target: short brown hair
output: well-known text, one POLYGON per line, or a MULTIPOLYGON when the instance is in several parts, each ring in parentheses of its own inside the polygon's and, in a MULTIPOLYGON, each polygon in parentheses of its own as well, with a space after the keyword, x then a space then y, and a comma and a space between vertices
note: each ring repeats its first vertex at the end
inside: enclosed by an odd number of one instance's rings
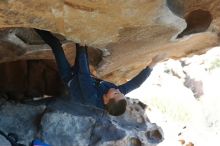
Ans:
POLYGON ((113 99, 111 99, 108 104, 105 105, 105 109, 107 110, 109 114, 115 116, 119 116, 123 114, 126 110, 127 103, 125 99, 122 99, 117 102, 113 99))

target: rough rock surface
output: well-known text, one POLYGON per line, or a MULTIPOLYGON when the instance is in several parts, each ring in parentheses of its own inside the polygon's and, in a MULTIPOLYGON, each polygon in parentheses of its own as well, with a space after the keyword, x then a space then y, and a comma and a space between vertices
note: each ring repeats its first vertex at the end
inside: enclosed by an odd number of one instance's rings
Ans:
MULTIPOLYGON (((133 0, 67 0, 52 0, 48 1, 42 0, 1 0, 0 5, 0 62, 5 64, 0 64, 0 75, 2 75, 0 79, 1 92, 8 97, 15 94, 22 98, 26 96, 38 96, 46 94, 53 95, 57 95, 56 91, 63 92, 55 89, 62 87, 57 73, 55 64, 50 61, 53 57, 49 48, 36 34, 31 28, 36 28, 48 30, 57 34, 56 35, 62 42, 67 56, 72 65, 74 62, 74 43, 80 43, 90 46, 90 62, 93 74, 101 78, 120 84, 127 81, 145 67, 153 56, 161 52, 167 52, 169 57, 176 58, 194 54, 201 54, 211 47, 219 45, 220 15, 220 0, 166 0, 141 0, 137 1, 133 0), (44 65, 34 62, 37 60, 44 65), (53 84, 55 80, 57 84, 53 84)), ((120 132, 113 139, 118 141, 113 143, 106 135, 100 135, 101 128, 96 131, 95 137, 91 137, 92 141, 83 141, 84 144, 94 143, 98 145, 141 145, 141 143, 157 140, 162 138, 158 131, 146 132, 147 129, 151 126, 144 126, 138 129, 145 132, 135 132, 136 129, 129 129, 129 126, 123 125, 126 121, 122 120, 121 124, 115 124, 113 119, 110 117, 107 130, 113 122, 113 130, 124 131, 128 128, 130 132, 120 132), (148 140, 140 139, 143 137, 148 140)), ((56 108, 48 113, 44 114, 41 121, 41 135, 46 141, 51 142, 50 138, 59 133, 45 133, 44 128, 48 128, 50 122, 56 125, 58 121, 48 121, 49 118, 59 117, 69 119, 69 123, 65 123, 70 133, 79 130, 84 130, 85 126, 78 129, 69 127, 71 123, 76 123, 74 113, 69 114, 70 110, 61 112, 64 106, 55 106, 56 108)), ((13 118, 19 117, 23 120, 17 122, 33 120, 34 114, 38 115, 40 109, 32 107, 33 113, 26 113, 28 106, 6 103, 1 111, 8 109, 13 118), (27 115, 17 112, 19 106, 27 115)), ((32 128, 32 133, 21 131, 25 137, 32 138, 36 135, 36 125, 30 123, 23 129, 32 128)), ((88 116, 88 112, 85 121, 97 122, 96 118, 88 116)), ((133 117, 135 113, 129 118, 131 127, 135 126, 133 117)), ((89 135, 80 135, 70 140, 73 142, 78 138, 89 135)), ((4 123, 2 119, 2 114, 7 120, 8 116, 2 113, 0 121, 4 123)), ((136 122, 145 121, 140 116, 136 122)), ((5 126, 5 130, 10 133, 10 127, 5 126)), ((88 124, 88 132, 93 131, 88 124)), ((27 143, 27 138, 22 141, 27 143)), ((8 124, 8 126, 17 126, 8 124)), ((24 122, 20 125, 24 126, 24 122)), ((79 121, 83 119, 78 118, 79 121)))
MULTIPOLYGON (((121 0, 115 0, 111 1, 103 0, 56 0, 46 1, 40 0, 36 1, 32 0, 4 0, 0 2, 0 27, 3 30, 9 27, 37 28, 44 29, 64 35, 67 39, 93 47, 98 48, 103 51, 104 56, 96 69, 100 77, 120 83, 124 82, 129 79, 148 63, 148 62, 154 55, 164 51, 168 52, 170 57, 177 58, 195 53, 202 53, 208 48, 219 44, 219 31, 220 27, 219 18, 219 7, 220 3, 219 0, 193 0, 189 1, 185 0, 156 0, 152 1, 146 0, 142 0, 138 1, 130 0, 125 1, 121 0)), ((38 46, 39 42, 32 42, 31 32, 24 30, 23 37, 15 37, 13 34, 1 33, 1 43, 4 47, 0 49, 1 62, 15 60, 25 58, 46 58, 51 55, 47 50, 48 46, 42 45, 38 46), (24 42, 18 39, 23 38, 24 42)))
MULTIPOLYGON (((7 101, 1 100, 0 101, 1 104, 0 109, 0 125, 2 131, 7 134, 8 133, 16 133, 20 138, 22 142, 26 143, 26 144, 30 142, 30 139, 34 139, 33 138, 37 133, 37 129, 38 127, 36 126, 39 121, 39 119, 41 116, 41 115, 45 109, 45 106, 41 105, 42 106, 33 106, 20 104, 12 103, 8 103, 7 101)), ((4 145, 2 144, 0 144, 0 145, 4 145)))
POLYGON ((8 140, 7 142, 7 139, 5 137, 1 136, 0 136, 0 144, 4 146, 11 146, 8 140))
MULTIPOLYGON (((162 129, 155 124, 150 122, 145 114, 146 105, 145 105, 137 100, 128 99, 128 109, 124 115, 116 118, 108 115, 103 111, 95 108, 83 105, 75 104, 66 98, 60 98, 46 105, 30 105, 7 102, 8 101, 1 100, 0 115, 1 116, 0 123, 1 130, 7 133, 16 133, 19 138, 19 142, 27 145, 35 138, 37 137, 52 145, 57 146, 65 145, 66 146, 74 145, 81 146, 95 146, 93 145, 102 146, 125 146, 129 145, 134 146, 142 146, 140 145, 152 146, 156 145, 163 140, 163 136, 162 129)), ((4 145, 5 141, 0 138, 0 145, 4 145)))

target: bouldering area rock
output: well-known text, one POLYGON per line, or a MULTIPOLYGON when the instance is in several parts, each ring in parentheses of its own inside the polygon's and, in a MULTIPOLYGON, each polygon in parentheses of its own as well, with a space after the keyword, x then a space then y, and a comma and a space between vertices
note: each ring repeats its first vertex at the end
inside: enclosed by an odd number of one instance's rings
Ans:
MULTIPOLYGON (((163 133, 161 128, 149 121, 145 112, 146 108, 142 103, 133 99, 128 99, 130 104, 127 109, 126 114, 119 118, 111 117, 101 111, 87 107, 83 108, 79 105, 72 106, 68 100, 61 98, 67 96, 66 88, 60 78, 54 58, 51 49, 35 32, 34 28, 51 31, 60 41, 70 64, 74 65, 75 61, 75 43, 79 43, 88 46, 89 63, 92 74, 102 79, 118 84, 122 84, 128 81, 149 64, 151 60, 155 55, 166 52, 169 58, 175 59, 204 53, 212 47, 219 46, 220 42, 220 0, 160 0, 141 0, 137 1, 133 0, 54 0, 47 1, 43 0, 2 0, 0 3, 0 129, 7 133, 14 132, 18 135, 20 142, 28 145, 33 138, 39 136, 47 142, 57 146, 62 145, 68 145, 67 141, 76 145, 107 145, 122 145, 139 146, 143 145, 150 146, 156 145, 163 140, 163 133), (54 141, 53 137, 61 137, 54 141), (34 99, 46 102, 32 101, 34 99), (86 124, 80 125, 82 121, 86 124), (107 130, 110 134, 103 132, 107 130), (91 110, 95 112, 87 112, 91 110)), ((202 86, 202 84, 188 77, 184 84, 193 90, 196 97, 200 97, 203 93, 198 91, 202 86)), ((8 145, 8 141, 0 136, 0 145, 8 145)))
MULTIPOLYGON (((94 145, 100 146, 109 145, 125 145, 140 146, 141 144, 149 146, 155 146, 163 140, 163 134, 162 129, 155 124, 150 122, 144 112, 146 109, 146 105, 137 100, 132 99, 128 99, 128 111, 120 117, 114 117, 110 116, 105 112, 101 110, 87 106, 73 103, 68 100, 68 98, 61 97, 48 104, 35 105, 31 104, 24 104, 11 102, 1 99, 0 104, 0 113, 1 117, 0 122, 1 131, 8 133, 15 133, 19 138, 19 142, 28 146, 34 138, 40 138, 51 145, 58 146, 67 145, 79 145, 77 146, 94 145)), ((4 137, 0 137, 0 144, 10 143, 4 137)))
POLYGON ((7 45, 1 49, 1 62, 22 59, 39 59, 52 57, 48 47, 35 35, 31 31, 21 30, 24 28, 35 28, 47 30, 60 34, 68 40, 79 43, 84 44, 102 51, 101 59, 95 67, 99 76, 120 83, 124 82, 132 77, 142 68, 146 65, 152 57, 160 52, 166 51, 170 57, 177 58, 189 55, 204 53, 208 48, 219 45, 219 0, 203 0, 199 1, 195 0, 190 1, 184 0, 157 0, 153 1, 145 0, 137 1, 129 0, 125 2, 116 0, 112 1, 100 0, 53 0, 46 2, 42 0, 36 1, 31 0, 29 1, 23 0, 19 1, 9 0, 5 0, 0 2, 0 12, 1 44, 7 45), (7 33, 8 28, 18 28, 17 31, 7 33))

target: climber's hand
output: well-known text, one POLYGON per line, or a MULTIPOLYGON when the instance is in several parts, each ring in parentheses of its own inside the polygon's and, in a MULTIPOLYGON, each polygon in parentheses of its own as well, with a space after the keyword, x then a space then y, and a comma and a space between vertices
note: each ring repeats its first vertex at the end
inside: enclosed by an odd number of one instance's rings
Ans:
POLYGON ((149 65, 150 68, 153 68, 157 63, 166 59, 167 57, 167 53, 162 53, 160 54, 159 54, 153 57, 151 63, 149 65))
POLYGON ((61 45, 60 40, 59 42, 59 38, 58 40, 51 32, 45 30, 35 29, 34 29, 37 34, 42 38, 42 40, 46 41, 44 42, 51 46, 61 45))

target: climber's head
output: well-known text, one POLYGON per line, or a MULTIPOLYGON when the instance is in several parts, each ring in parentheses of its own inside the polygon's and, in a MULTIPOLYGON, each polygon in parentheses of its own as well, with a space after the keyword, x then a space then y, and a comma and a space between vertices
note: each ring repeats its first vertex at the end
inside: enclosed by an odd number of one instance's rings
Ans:
POLYGON ((125 112, 127 104, 127 102, 126 102, 124 94, 123 94, 118 90, 120 89, 110 88, 106 94, 104 94, 103 99, 105 107, 105 108, 109 114, 114 115, 112 116, 117 116, 121 115, 125 112))

